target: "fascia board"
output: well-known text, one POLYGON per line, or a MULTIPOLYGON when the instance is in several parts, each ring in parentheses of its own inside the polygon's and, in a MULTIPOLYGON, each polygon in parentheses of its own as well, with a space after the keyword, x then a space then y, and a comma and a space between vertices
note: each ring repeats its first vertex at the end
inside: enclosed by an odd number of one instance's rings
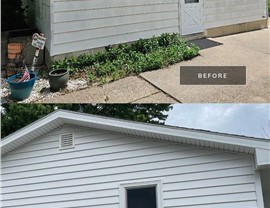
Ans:
POLYGON ((53 113, 48 116, 45 117, 38 121, 33 123, 26 127, 8 136, 1 141, 0 146, 2 148, 6 145, 13 142, 14 141, 28 134, 32 134, 30 133, 36 130, 36 129, 41 128, 45 125, 59 118, 57 112, 55 113, 53 113))
POLYGON ((2 149, 6 145, 11 143, 36 130, 49 123, 60 119, 63 124, 68 124, 70 123, 80 125, 85 125, 91 127, 91 125, 100 127, 100 129, 105 129, 106 126, 115 131, 125 130, 131 134, 140 133, 149 135, 153 137, 163 137, 161 136, 179 138, 180 141, 182 137, 195 140, 204 141, 222 144, 239 146, 252 148, 261 150, 270 151, 270 140, 266 140, 244 137, 239 136, 221 135, 213 133, 201 132, 190 130, 177 129, 172 127, 164 126, 153 125, 129 121, 125 121, 111 118, 92 116, 86 114, 61 110, 58 110, 20 130, 2 140, 1 145, 2 149))
POLYGON ((255 153, 255 159, 256 169, 268 167, 270 167, 270 151, 268 150, 256 148, 255 153))
POLYGON ((261 140, 253 138, 245 138, 233 136, 226 135, 221 135, 202 132, 198 132, 173 128, 165 126, 151 125, 119 120, 107 118, 93 117, 92 116, 90 120, 88 115, 78 114, 77 115, 72 113, 61 112, 62 118, 66 119, 70 119, 74 121, 82 122, 86 122, 90 124, 98 124, 117 128, 143 132, 145 133, 162 135, 166 136, 170 136, 200 140, 211 142, 215 142, 224 144, 241 146, 253 148, 258 148, 268 150, 270 150, 269 143, 270 145, 270 140, 261 140))

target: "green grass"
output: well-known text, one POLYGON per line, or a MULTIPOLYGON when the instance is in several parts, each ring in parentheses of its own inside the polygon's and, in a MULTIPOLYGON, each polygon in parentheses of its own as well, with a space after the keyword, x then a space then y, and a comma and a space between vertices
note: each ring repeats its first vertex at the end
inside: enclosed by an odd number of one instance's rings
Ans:
POLYGON ((104 51, 93 54, 88 53, 80 55, 79 57, 70 57, 66 58, 62 61, 55 61, 52 65, 52 69, 65 68, 69 69, 71 74, 81 71, 85 71, 88 77, 90 82, 98 82, 105 83, 116 80, 126 76, 138 74, 145 71, 159 69, 182 61, 191 59, 199 55, 199 49, 196 45, 190 44, 183 40, 179 34, 169 34, 167 33, 160 36, 147 39, 142 39, 130 45, 126 44, 121 44, 117 46, 107 46, 104 51))

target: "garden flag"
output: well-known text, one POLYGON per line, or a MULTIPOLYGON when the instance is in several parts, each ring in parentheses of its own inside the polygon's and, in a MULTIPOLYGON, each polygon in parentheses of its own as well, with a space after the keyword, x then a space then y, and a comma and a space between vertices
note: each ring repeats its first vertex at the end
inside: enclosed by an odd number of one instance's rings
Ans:
POLYGON ((28 69, 26 65, 25 64, 25 68, 23 70, 23 75, 21 79, 20 78, 19 82, 25 82, 30 80, 30 74, 28 69))

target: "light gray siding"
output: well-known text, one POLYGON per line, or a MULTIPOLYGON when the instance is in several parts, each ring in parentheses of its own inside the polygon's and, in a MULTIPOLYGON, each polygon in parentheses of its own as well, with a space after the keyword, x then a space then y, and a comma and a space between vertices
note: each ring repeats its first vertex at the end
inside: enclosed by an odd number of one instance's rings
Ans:
POLYGON ((54 50, 52 55, 56 55, 66 53, 85 50, 102 47, 111 44, 115 44, 134 41, 143 38, 147 38, 167 32, 179 32, 179 17, 178 0, 150 0, 146 1, 142 0, 105 0, 53 0, 53 34, 54 38, 53 45, 54 50))
POLYGON ((49 51, 50 52, 52 51, 51 44, 51 40, 52 36, 51 31, 51 0, 40 0, 36 2, 36 9, 35 11, 37 12, 35 16, 37 18, 35 19, 37 28, 43 33, 47 39, 46 44, 47 48, 49 51))
POLYGON ((230 25, 261 20, 266 18, 266 0, 209 0, 204 0, 204 15, 205 29, 213 28, 217 27, 230 25))
MULTIPOLYGON (((34 13, 34 21, 37 28, 45 34, 48 39, 46 44, 51 56, 61 55, 76 52, 81 52, 101 47, 108 45, 135 41, 141 38, 147 38, 167 32, 174 32, 179 33, 181 25, 180 16, 180 1, 183 5, 184 0, 120 0, 32 0, 27 0, 30 5, 30 13, 34 13)), ((266 0, 201 0, 203 3, 203 27, 206 29, 224 26, 255 21, 265 19, 267 15, 266 0)))
POLYGON ((42 208, 55 207, 59 208, 84 207, 119 208, 119 186, 124 183, 143 180, 161 180, 163 189, 163 204, 164 208, 188 207, 193 208, 257 208, 257 199, 254 172, 251 155, 238 154, 215 150, 200 148, 199 147, 149 139, 78 127, 66 126, 38 140, 34 140, 25 146, 9 153, 2 158, 3 202, 3 208, 42 208), (58 141, 60 133, 75 133, 75 149, 66 150, 62 151, 58 149, 58 141))
POLYGON ((25 7, 27 4, 29 13, 28 16, 28 20, 31 27, 35 26, 40 32, 44 33, 45 37, 47 38, 46 45, 47 48, 50 53, 51 51, 51 46, 52 42, 51 40, 52 36, 51 29, 51 0, 23 0, 25 7))

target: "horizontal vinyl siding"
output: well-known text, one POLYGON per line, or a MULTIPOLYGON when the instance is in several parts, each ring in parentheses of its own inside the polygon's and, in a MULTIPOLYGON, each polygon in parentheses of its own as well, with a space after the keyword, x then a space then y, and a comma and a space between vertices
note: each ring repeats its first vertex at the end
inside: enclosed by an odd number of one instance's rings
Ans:
POLYGON ((236 154, 215 150, 206 149, 188 145, 184 145, 138 137, 132 137, 127 135, 82 128, 68 126, 55 131, 40 139, 31 142, 24 147, 14 151, 2 158, 3 202, 3 208, 19 207, 36 208, 55 207, 59 208, 76 207, 88 207, 119 208, 119 185, 128 182, 146 180, 162 180, 163 198, 164 208, 184 207, 203 208, 209 207, 214 208, 220 207, 225 208, 235 207, 240 208, 257 208, 257 202, 255 186, 255 179, 251 156, 242 154, 236 154), (58 147, 59 133, 75 133, 75 149, 60 151, 58 147))
POLYGON ((239 1, 233 0, 204 0, 204 14, 205 28, 207 29, 217 27, 230 25, 261 20, 266 17, 266 0, 237 0, 239 1))
POLYGON ((179 32, 179 19, 178 0, 150 0, 146 1, 142 0, 110 0, 106 1, 102 0, 54 0, 53 11, 53 32, 54 40, 53 44, 54 50, 54 55, 103 47, 110 44, 117 44, 125 42, 129 42, 137 40, 141 38, 147 38, 167 32, 179 32))
POLYGON ((28 0, 28 3, 29 1, 31 11, 34 11, 34 23, 38 30, 44 34, 47 39, 46 42, 46 46, 50 53, 51 49, 51 12, 50 1, 52 0, 37 0, 31 1, 33 0, 28 0))

